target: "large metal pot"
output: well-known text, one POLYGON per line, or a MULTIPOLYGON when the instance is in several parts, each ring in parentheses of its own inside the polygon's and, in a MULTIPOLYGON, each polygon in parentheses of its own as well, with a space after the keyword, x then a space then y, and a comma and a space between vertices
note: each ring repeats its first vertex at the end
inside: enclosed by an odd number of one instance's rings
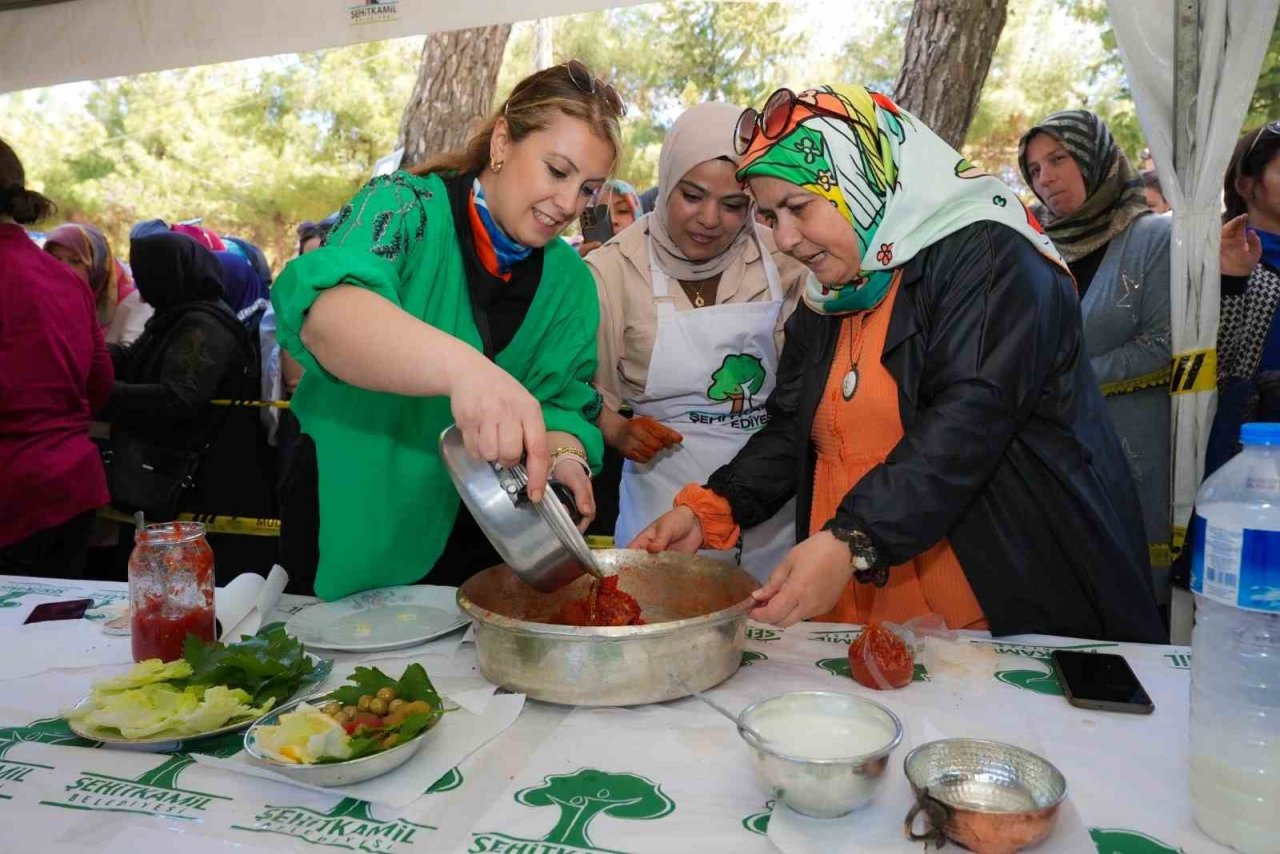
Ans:
POLYGON ((442 459, 461 498, 488 539, 502 558, 526 584, 545 592, 555 591, 588 572, 595 573, 594 558, 568 509, 575 505, 569 491, 552 479, 542 501, 535 505, 526 495, 527 479, 522 464, 508 469, 471 456, 465 449, 460 431, 453 425, 442 432, 439 442, 442 459))
POLYGON ((506 565, 487 569, 469 579, 460 589, 457 603, 473 619, 480 669, 488 680, 541 701, 586 706, 623 706, 665 701, 686 696, 690 688, 703 691, 727 679, 739 668, 755 579, 741 568, 698 555, 620 550, 596 551, 597 564, 606 575, 619 574, 619 588, 637 599, 646 625, 619 627, 578 627, 550 624, 566 601, 587 595, 592 579, 584 576, 551 595, 529 589, 506 565))

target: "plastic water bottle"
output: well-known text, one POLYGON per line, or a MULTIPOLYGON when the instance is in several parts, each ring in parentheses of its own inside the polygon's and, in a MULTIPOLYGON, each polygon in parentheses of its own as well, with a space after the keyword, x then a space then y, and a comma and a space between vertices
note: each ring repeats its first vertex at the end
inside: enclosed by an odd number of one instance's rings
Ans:
POLYGON ((1193 634, 1190 759, 1190 787, 1194 817, 1201 828, 1214 839, 1247 854, 1280 853, 1280 424, 1250 423, 1241 428, 1243 451, 1204 482, 1198 493, 1193 527, 1192 586, 1196 601, 1196 622, 1193 634))

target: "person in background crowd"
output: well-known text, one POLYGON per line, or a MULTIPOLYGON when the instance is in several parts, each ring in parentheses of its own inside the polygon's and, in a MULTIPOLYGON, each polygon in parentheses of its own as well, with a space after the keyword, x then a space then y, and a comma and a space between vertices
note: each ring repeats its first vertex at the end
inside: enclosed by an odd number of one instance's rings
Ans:
MULTIPOLYGON (((627 182, 617 179, 610 179, 606 183, 599 196, 596 203, 605 205, 608 209, 612 234, 616 236, 635 222, 643 214, 643 206, 634 187, 627 182)), ((599 241, 585 241, 577 245, 578 254, 583 257, 603 244, 599 241)))
POLYGON ((644 213, 651 213, 655 208, 657 199, 659 192, 659 187, 655 186, 647 190, 640 194, 640 198, 642 207, 644 213))
POLYGON ((1218 403, 1206 457, 1206 477, 1238 452, 1240 425, 1250 421, 1280 421, 1280 189, 1280 121, 1275 121, 1241 135, 1224 177, 1225 212, 1220 251, 1221 289, 1221 319, 1217 339, 1218 369, 1218 403))
MULTIPOLYGON (((659 160, 659 209, 585 259, 596 280, 601 307, 596 384, 604 399, 600 425, 607 444, 627 459, 623 466, 615 541, 628 544, 647 524, 670 508, 677 492, 689 481, 701 482, 735 455, 768 418, 764 404, 774 386, 784 324, 795 307, 809 271, 776 249, 771 231, 754 223, 750 198, 734 173, 739 159, 731 138, 741 109, 721 102, 695 105, 678 118, 667 135, 659 160), (624 405, 636 414, 629 419, 619 414, 624 405)), ((747 534, 741 552, 741 565, 764 580, 795 542, 794 509, 789 505, 747 534)))
POLYGON ((302 255, 321 247, 327 233, 332 226, 336 218, 336 213, 319 221, 303 221, 297 228, 298 246, 297 255, 302 255))
POLYGON ((296 578, 315 566, 315 592, 324 599, 428 577, 433 584, 454 584, 501 559, 461 504, 439 457, 438 436, 454 422, 470 455, 510 467, 525 458, 531 500, 542 501, 550 474, 571 491, 585 524, 594 514, 590 471, 600 463, 599 396, 592 388, 598 304, 588 269, 559 235, 581 214, 618 161, 622 103, 615 89, 572 60, 525 77, 464 148, 415 167, 375 178, 343 209, 321 248, 291 260, 273 290, 280 341, 306 368, 293 403, 311 452, 301 440, 289 465, 298 498, 281 501, 284 566, 296 578))
POLYGON ((1171 207, 1163 193, 1158 174, 1154 169, 1146 169, 1141 174, 1143 188, 1148 208, 1155 214, 1164 214, 1171 212, 1171 207))
POLYGON ((1171 353, 1170 312, 1170 219, 1150 213, 1140 178, 1114 140, 1104 120, 1085 110, 1055 112, 1023 135, 1018 149, 1022 176, 1046 207, 1045 229, 1075 277, 1084 324, 1084 350, 1105 397, 1139 491, 1158 595, 1163 602, 1167 595, 1167 573, 1170 562, 1170 405, 1168 389, 1171 353))
POLYGON ((267 283, 263 281, 257 269, 241 252, 218 251, 214 253, 222 269, 223 291, 223 300, 243 323, 251 314, 263 311, 269 304, 270 298, 267 283))
MULTIPOLYGON (((274 513, 270 458, 262 459, 256 410, 211 405, 214 399, 254 399, 258 391, 258 369, 248 332, 223 300, 222 267, 214 253, 183 233, 162 233, 131 240, 131 258, 137 286, 156 313, 140 338, 131 346, 110 348, 118 379, 102 419, 111 421, 112 467, 129 458, 155 456, 192 465, 195 482, 182 493, 175 509, 182 512, 269 519, 274 513)), ((274 538, 210 534, 220 584, 244 570, 266 571, 276 561, 274 538)), ((111 480, 137 478, 141 473, 121 467, 111 480)), ((120 492, 112 495, 113 503, 120 503, 120 492)))
POLYGON ((153 312, 142 300, 127 269, 114 255, 107 239, 101 231, 90 225, 67 223, 47 232, 44 250, 67 264, 90 288, 95 298, 96 313, 107 343, 130 343, 138 337, 153 312))
POLYGON ((785 626, 810 617, 854 623, 901 621, 935 612, 952 628, 987 627, 996 635, 1026 632, 1150 642, 1166 637, 1152 593, 1138 497, 1081 343, 1081 320, 1071 277, 1037 223, 1003 182, 974 168, 925 125, 883 95, 858 86, 827 87, 796 94, 784 88, 741 117, 735 136, 743 156, 737 173, 771 221, 778 246, 811 268, 802 304, 789 320, 768 422, 706 485, 689 484, 676 499, 676 507, 639 535, 633 547, 691 551, 703 545, 725 548, 796 495, 798 544, 754 597, 753 619, 785 626))
POLYGON ((191 223, 181 223, 170 226, 171 231, 188 236, 206 248, 212 251, 226 251, 226 245, 219 235, 210 229, 203 226, 191 223))
POLYGON ((56 208, 48 199, 25 186, 25 172, 14 150, 0 139, 0 573, 75 578, 84 574, 87 547, 96 509, 108 502, 108 490, 99 453, 89 437, 90 417, 105 405, 112 391, 113 372, 91 290, 73 269, 37 247, 21 226, 49 218, 56 208))

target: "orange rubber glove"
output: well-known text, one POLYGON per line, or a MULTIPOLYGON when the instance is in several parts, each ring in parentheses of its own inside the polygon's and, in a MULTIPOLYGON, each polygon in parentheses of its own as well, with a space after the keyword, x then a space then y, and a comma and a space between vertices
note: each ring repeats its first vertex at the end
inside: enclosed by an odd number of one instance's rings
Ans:
POLYGON ((641 463, 647 463, 659 452, 683 441, 681 434, 663 425, 650 416, 635 416, 628 420, 621 437, 619 452, 627 459, 641 463))

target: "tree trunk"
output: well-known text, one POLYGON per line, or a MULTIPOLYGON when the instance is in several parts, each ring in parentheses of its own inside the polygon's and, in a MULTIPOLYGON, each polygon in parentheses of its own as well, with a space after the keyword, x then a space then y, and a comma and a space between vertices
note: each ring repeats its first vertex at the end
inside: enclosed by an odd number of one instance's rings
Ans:
POLYGON ((489 113, 511 25, 499 25, 431 34, 425 38, 417 81, 401 120, 400 145, 405 149, 402 163, 407 166, 419 163, 430 157, 461 147, 475 128, 489 113))
POLYGON ((961 147, 977 107, 982 89, 1007 16, 1007 0, 915 0, 905 40, 904 59, 895 84, 894 100, 921 120, 956 149, 961 147))

